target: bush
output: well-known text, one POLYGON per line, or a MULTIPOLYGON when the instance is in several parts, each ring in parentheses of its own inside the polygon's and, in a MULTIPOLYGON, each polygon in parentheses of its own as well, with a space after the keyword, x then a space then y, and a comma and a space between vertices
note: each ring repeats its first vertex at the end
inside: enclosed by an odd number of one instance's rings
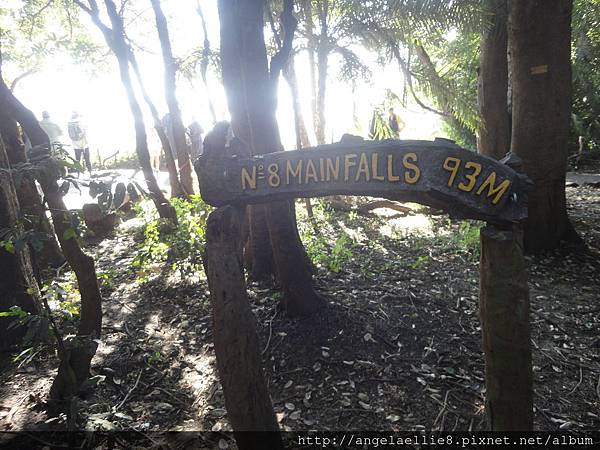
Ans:
POLYGON ((140 215, 145 218, 144 237, 133 263, 138 270, 138 276, 146 278, 148 265, 159 263, 168 263, 171 270, 177 271, 183 279, 195 274, 202 269, 202 255, 205 243, 206 220, 212 208, 203 202, 199 195, 194 195, 187 201, 175 198, 171 199, 171 203, 175 208, 178 220, 177 228, 166 230, 162 221, 158 217, 155 209, 138 211, 140 215))

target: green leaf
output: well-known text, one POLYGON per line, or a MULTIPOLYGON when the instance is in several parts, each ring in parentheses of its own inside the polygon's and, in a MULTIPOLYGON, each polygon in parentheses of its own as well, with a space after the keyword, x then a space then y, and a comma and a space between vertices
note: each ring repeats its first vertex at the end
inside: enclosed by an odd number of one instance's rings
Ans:
POLYGON ((15 317, 22 318, 28 316, 28 313, 17 306, 13 306, 8 310, 10 311, 6 311, 0 312, 0 317, 15 317))
POLYGON ((73 228, 68 228, 63 234, 63 238, 66 240, 72 239, 73 238, 77 238, 77 234, 75 229, 73 228))

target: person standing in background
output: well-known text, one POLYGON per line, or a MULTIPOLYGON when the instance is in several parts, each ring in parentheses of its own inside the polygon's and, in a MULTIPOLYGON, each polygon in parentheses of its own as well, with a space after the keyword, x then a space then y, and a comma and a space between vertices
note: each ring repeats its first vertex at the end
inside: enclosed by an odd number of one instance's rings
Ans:
POLYGON ((74 111, 68 124, 68 133, 73 145, 76 159, 78 163, 81 163, 82 154, 84 159, 85 165, 89 173, 91 174, 92 170, 89 147, 86 130, 81 120, 81 117, 77 111, 74 111))
POLYGON ((188 134, 190 141, 190 153, 192 164, 198 157, 202 155, 203 151, 203 140, 202 136, 203 132, 203 129, 199 123, 195 119, 188 127, 188 134))
POLYGON ((168 140, 172 155, 175 162, 177 165, 178 161, 177 150, 173 130, 172 121, 170 113, 166 113, 162 120, 162 125, 168 140))
POLYGON ((49 139, 51 145, 56 144, 60 144, 60 138, 63 134, 62 130, 57 124, 50 120, 50 115, 48 111, 42 111, 42 120, 38 122, 40 126, 47 135, 49 139))
POLYGON ((400 139, 400 133, 405 127, 405 125, 401 118, 396 114, 394 112, 394 108, 389 108, 388 124, 392 131, 395 139, 400 139))

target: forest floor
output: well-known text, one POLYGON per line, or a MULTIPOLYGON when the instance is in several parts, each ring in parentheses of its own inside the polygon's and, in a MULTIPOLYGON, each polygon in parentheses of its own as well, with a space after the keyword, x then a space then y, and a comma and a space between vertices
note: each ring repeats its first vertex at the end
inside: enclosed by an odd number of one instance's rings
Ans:
MULTIPOLYGON (((312 236, 307 246, 317 263, 316 288, 328 301, 328 308, 316 317, 289 320, 278 308, 278 290, 250 283, 249 298, 256 318, 268 385, 280 425, 285 430, 478 430, 484 426, 484 367, 478 311, 478 222, 451 221, 445 216, 417 214, 397 218, 393 214, 364 216, 351 212, 329 212, 319 207, 314 229, 303 212, 298 212, 303 236, 312 236)), ((139 218, 124 222, 114 236, 86 248, 95 256, 102 281, 105 311, 102 343, 91 365, 96 384, 74 407, 80 414, 79 427, 146 431, 169 430, 229 430, 222 391, 216 373, 207 285, 203 275, 184 279, 167 264, 148 269, 143 278, 133 264, 142 238, 139 218)), ((583 431, 600 430, 600 261, 597 257, 563 250, 528 259, 532 332, 535 420, 535 429, 583 431)), ((41 409, 59 362, 48 347, 38 349, 38 354, 5 371, 0 377, 0 430, 65 428, 64 417, 49 419, 41 409)), ((600 189, 583 185, 567 187, 569 211, 576 228, 592 250, 600 250, 600 189)))

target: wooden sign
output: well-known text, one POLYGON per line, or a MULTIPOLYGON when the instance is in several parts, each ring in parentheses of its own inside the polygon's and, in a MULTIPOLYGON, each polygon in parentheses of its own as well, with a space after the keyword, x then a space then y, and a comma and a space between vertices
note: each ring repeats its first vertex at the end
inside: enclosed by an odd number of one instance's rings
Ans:
POLYGON ((362 195, 417 202, 441 209, 456 217, 477 219, 500 223, 519 222, 527 217, 526 194, 530 181, 507 165, 485 156, 461 148, 451 141, 440 139, 433 141, 403 141, 399 140, 365 141, 354 137, 348 141, 301 150, 276 152, 252 157, 235 155, 222 156, 227 153, 203 155, 197 162, 202 199, 209 204, 215 206, 244 203, 258 203, 290 198, 336 195, 362 195))

